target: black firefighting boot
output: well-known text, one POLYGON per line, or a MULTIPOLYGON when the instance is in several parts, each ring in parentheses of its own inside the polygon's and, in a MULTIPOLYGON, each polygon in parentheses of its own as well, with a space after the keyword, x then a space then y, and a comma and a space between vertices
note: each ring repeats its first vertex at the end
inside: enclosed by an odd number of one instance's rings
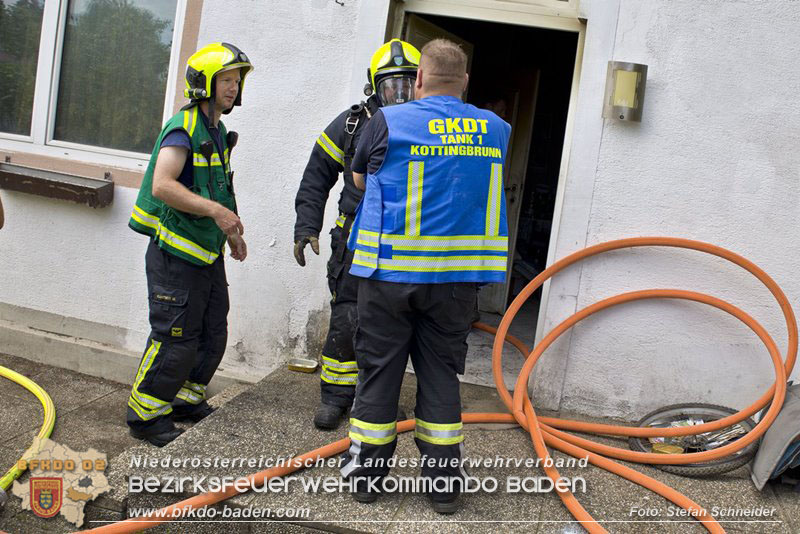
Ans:
POLYGON ((332 405, 324 403, 320 403, 318 407, 313 420, 314 424, 318 429, 325 430, 335 430, 346 413, 346 408, 339 406, 332 405))
POLYGON ((217 409, 212 407, 205 401, 204 401, 196 406, 188 405, 184 405, 173 407, 172 416, 172 420, 176 422, 188 421, 189 422, 198 423, 217 409))

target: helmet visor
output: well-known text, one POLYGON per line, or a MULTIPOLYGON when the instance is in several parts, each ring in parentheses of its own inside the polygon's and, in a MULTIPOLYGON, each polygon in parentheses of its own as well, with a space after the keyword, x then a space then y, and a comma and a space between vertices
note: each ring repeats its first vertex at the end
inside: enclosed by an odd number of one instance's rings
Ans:
POLYGON ((377 84, 377 95, 382 105, 387 106, 408 102, 414 99, 414 91, 415 77, 404 75, 399 75, 382 79, 377 84))

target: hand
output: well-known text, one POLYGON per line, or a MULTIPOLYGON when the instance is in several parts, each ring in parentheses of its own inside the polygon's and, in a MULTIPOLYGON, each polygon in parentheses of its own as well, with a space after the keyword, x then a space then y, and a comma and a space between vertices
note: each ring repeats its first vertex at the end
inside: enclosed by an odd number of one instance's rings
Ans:
POLYGON ((305 246, 310 243, 313 251, 316 255, 319 255, 319 242, 317 237, 311 236, 305 236, 296 241, 294 247, 294 256, 298 264, 302 267, 306 264, 304 253, 305 246))
POLYGON ((237 234, 233 234, 228 237, 228 243, 230 247, 231 251, 231 257, 236 260, 240 261, 244 261, 247 256, 247 247, 245 242, 242 236, 237 234))
POLYGON ((234 235, 243 235, 243 226, 239 217, 235 213, 221 205, 218 205, 217 211, 213 216, 213 218, 218 227, 228 236, 234 235))

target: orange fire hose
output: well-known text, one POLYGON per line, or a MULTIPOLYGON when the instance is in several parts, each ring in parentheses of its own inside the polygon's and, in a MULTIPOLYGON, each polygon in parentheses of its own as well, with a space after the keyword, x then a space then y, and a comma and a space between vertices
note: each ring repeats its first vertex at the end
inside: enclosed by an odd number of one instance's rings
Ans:
MULTIPOLYGON (((790 303, 780 288, 765 272, 743 257, 717 246, 687 239, 660 237, 644 237, 611 241, 592 246, 569 255, 550 266, 527 285, 512 303, 497 329, 478 323, 474 327, 496 334, 493 349, 493 372, 497 389, 510 414, 492 413, 463 413, 463 423, 518 423, 529 431, 537 456, 543 460, 549 457, 546 445, 578 458, 587 457, 592 464, 610 471, 651 490, 687 510, 711 533, 724 533, 721 525, 699 505, 675 490, 639 472, 610 460, 602 455, 639 463, 666 464, 685 464, 718 459, 736 452, 763 435, 782 407, 786 389, 786 379, 793 369, 798 349, 797 324, 790 303), (776 376, 774 385, 751 406, 731 416, 701 425, 665 429, 630 427, 591 423, 536 416, 527 393, 528 378, 540 356, 562 333, 582 319, 605 308, 632 301, 653 298, 677 298, 708 304, 735 316, 749 327, 763 341, 772 359, 776 376), (556 273, 581 260, 607 251, 641 246, 664 246, 691 249, 718 256, 742 267, 758 278, 775 297, 784 315, 788 332, 787 352, 783 361, 776 344, 763 327, 745 312, 726 302, 704 294, 674 289, 656 289, 630 292, 600 301, 574 314, 545 336, 532 352, 518 339, 507 332, 516 314, 531 294, 556 273), (662 454, 638 452, 607 446, 561 432, 565 430, 608 435, 647 437, 692 435, 723 428, 753 415, 769 403, 770 408, 755 428, 745 436, 718 449, 688 454, 662 454), (517 379, 513 398, 504 384, 502 372, 502 346, 504 341, 510 342, 527 358, 517 379)), ((130 533, 181 517, 188 507, 199 508, 214 504, 237 494, 234 487, 226 491, 201 494, 162 509, 163 519, 134 518, 86 531, 100 533, 130 533)), ((581 505, 571 492, 559 492, 559 496, 576 519, 592 534, 607 532, 581 505)), ((296 457, 298 465, 344 452, 350 445, 346 438, 296 457)), ((261 486, 267 479, 286 475, 297 470, 293 461, 286 464, 247 476, 253 486, 261 486)), ((414 428, 414 420, 398 421, 397 432, 405 432, 414 428)), ((560 477, 555 467, 545 467, 546 474, 555 482, 560 477)))

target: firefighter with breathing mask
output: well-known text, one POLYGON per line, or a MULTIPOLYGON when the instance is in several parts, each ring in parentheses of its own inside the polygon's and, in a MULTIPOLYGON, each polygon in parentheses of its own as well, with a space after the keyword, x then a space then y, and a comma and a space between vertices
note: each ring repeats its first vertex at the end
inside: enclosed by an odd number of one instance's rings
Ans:
POLYGON ((407 102, 413 100, 415 79, 419 60, 419 51, 411 45, 398 39, 394 39, 380 46, 373 55, 367 72, 368 82, 365 88, 367 100, 351 107, 340 114, 328 125, 316 141, 303 175, 295 202, 297 216, 294 234, 294 256, 299 266, 305 266, 304 249, 309 243, 315 254, 319 254, 318 238, 323 224, 324 212, 330 190, 336 183, 341 172, 344 177, 344 184, 338 203, 339 215, 330 233, 332 253, 327 266, 328 283, 331 294, 331 314, 328 333, 322 353, 321 401, 314 418, 314 425, 321 429, 335 429, 352 403, 358 372, 353 346, 353 338, 356 321, 357 280, 349 274, 353 253, 347 249, 346 244, 355 211, 362 197, 362 192, 355 187, 350 166, 360 136, 369 119, 379 108, 407 102))

